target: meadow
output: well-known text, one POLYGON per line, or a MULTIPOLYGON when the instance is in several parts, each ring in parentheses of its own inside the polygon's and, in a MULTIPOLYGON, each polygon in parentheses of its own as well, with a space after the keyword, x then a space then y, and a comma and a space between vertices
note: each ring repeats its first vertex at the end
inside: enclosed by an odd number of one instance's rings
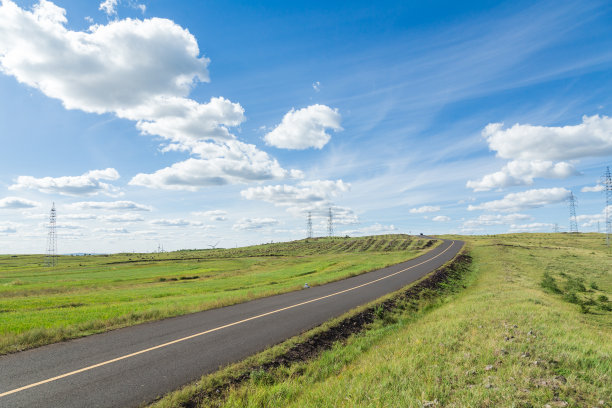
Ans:
POLYGON ((60 256, 56 267, 45 267, 43 255, 0 255, 0 355, 51 343, 148 321, 214 308, 299 289, 306 283, 313 286, 355 275, 410 259, 434 247, 439 242, 403 235, 357 238, 320 238, 231 249, 193 250, 159 253, 128 253, 108 255, 60 256))
POLYGON ((415 299, 411 307, 402 307, 381 316, 369 329, 338 343, 312 361, 274 368, 266 372, 252 371, 245 381, 220 394, 210 393, 208 388, 219 386, 214 374, 157 402, 155 407, 186 406, 260 407, 267 406, 306 407, 601 407, 612 407, 612 313, 609 308, 612 289, 612 253, 606 248, 601 234, 511 234, 513 235, 456 237, 467 242, 466 252, 473 259, 459 278, 439 290, 435 295, 415 299))

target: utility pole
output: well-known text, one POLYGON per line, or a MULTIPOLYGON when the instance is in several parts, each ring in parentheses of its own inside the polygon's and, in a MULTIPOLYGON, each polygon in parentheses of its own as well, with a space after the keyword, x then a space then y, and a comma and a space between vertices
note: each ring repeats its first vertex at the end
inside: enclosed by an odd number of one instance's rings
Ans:
POLYGON ((611 217, 612 207, 612 178, 609 165, 607 166, 603 178, 604 189, 606 197, 605 217, 606 229, 606 245, 610 248, 610 236, 612 233, 612 221, 611 217))
POLYGON ((331 207, 329 208, 328 217, 328 235, 329 237, 333 237, 334 233, 333 226, 333 215, 331 207))
POLYGON ((313 237, 312 220, 311 212, 309 211, 308 210, 307 221, 307 234, 308 238, 312 238, 313 237))
POLYGON ((570 190, 570 194, 568 199, 569 203, 570 217, 570 225, 569 232, 573 234, 578 233, 577 221, 576 216, 576 199, 572 192, 570 190))
POLYGON ((57 244, 56 221, 56 213, 55 204, 53 203, 50 213, 48 229, 47 248, 46 252, 45 261, 46 266, 51 267, 55 267, 57 264, 57 244))

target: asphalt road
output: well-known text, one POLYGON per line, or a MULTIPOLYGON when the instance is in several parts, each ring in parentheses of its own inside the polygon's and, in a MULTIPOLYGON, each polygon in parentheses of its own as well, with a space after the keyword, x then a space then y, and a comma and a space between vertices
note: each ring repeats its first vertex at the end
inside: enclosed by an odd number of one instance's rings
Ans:
POLYGON ((354 308, 397 290, 429 273, 454 257, 464 244, 459 241, 446 241, 421 257, 389 267, 358 276, 316 287, 256 300, 245 303, 139 325, 0 357, 0 407, 128 407, 140 405, 216 370, 221 366, 237 361, 321 324, 354 308))

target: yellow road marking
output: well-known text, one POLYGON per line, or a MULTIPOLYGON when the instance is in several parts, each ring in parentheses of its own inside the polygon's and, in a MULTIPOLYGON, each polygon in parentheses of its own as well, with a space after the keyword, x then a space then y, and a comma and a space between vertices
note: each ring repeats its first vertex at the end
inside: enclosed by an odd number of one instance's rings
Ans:
POLYGON ((248 318, 221 326, 155 346, 129 354, 86 367, 31 384, 5 392, 0 393, 0 397, 6 396, 31 388, 90 370, 148 352, 204 335, 253 320, 318 301, 345 293, 354 290, 370 285, 389 278, 431 261, 445 253, 454 245, 455 241, 452 241, 451 245, 439 254, 427 260, 415 265, 366 283, 347 289, 303 302, 248 318))

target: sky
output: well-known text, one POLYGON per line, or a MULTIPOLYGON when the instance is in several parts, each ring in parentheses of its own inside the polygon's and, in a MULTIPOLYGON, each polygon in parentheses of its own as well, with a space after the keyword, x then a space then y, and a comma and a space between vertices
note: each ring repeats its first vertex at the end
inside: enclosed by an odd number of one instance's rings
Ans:
POLYGON ((105 0, 101 1, 0 1, 0 253, 45 253, 51 206, 57 209, 58 253, 100 253, 229 247, 306 238, 307 213, 311 213, 314 236, 325 236, 331 207, 335 236, 357 236, 394 233, 429 234, 488 234, 569 230, 569 194, 576 196, 578 229, 585 232, 605 231, 605 196, 601 177, 612 162, 612 3, 605 1, 382 1, 378 2, 105 0))

